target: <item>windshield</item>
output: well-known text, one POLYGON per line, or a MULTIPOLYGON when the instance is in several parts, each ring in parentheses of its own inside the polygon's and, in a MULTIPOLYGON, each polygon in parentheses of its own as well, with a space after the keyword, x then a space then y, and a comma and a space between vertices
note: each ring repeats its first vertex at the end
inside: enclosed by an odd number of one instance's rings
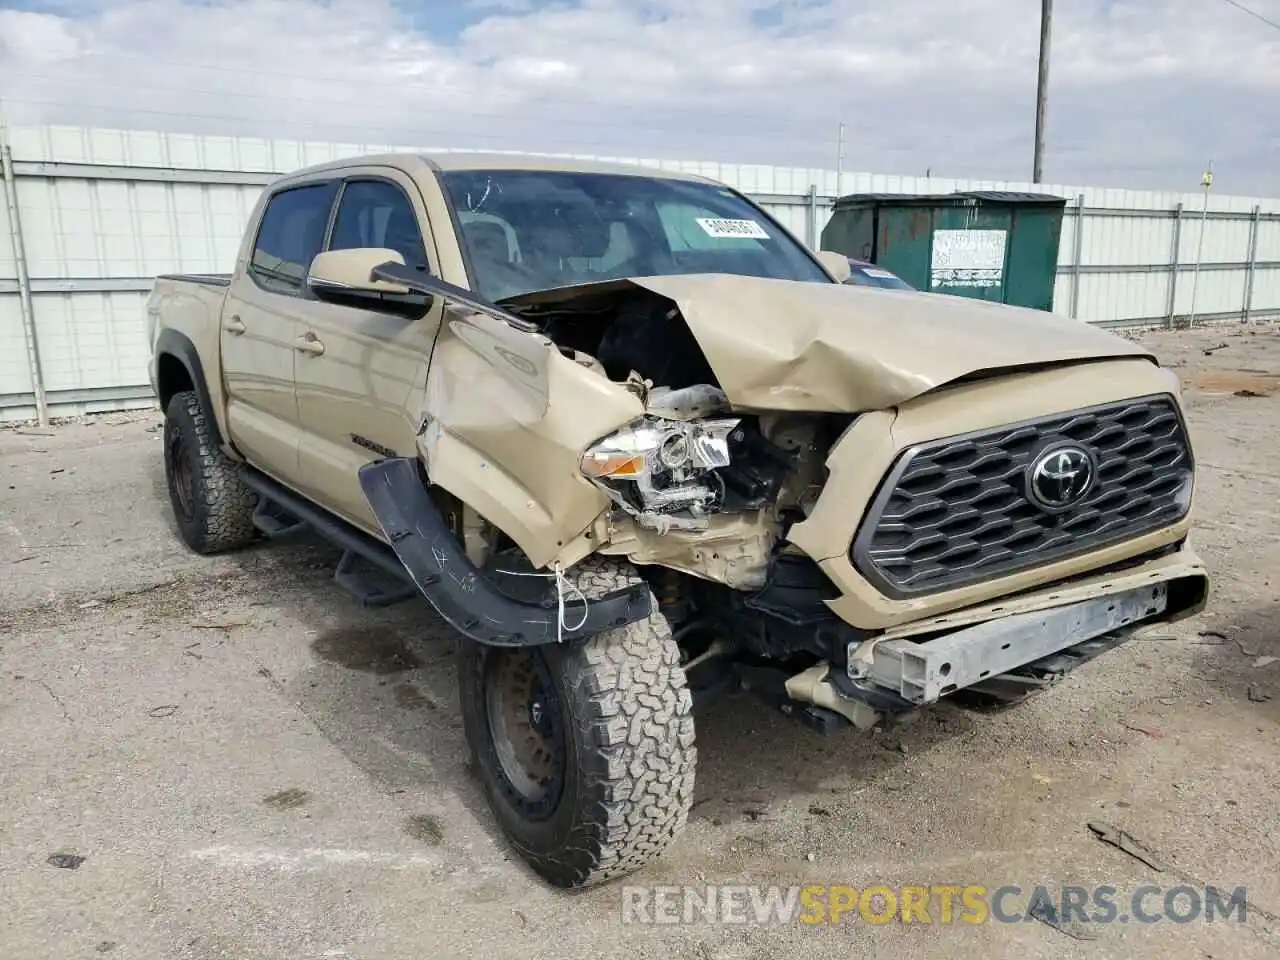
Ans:
POLYGON ((699 273, 719 273, 816 282, 833 281, 793 238, 762 217, 759 211, 727 188, 697 182, 614 174, 499 170, 445 172, 440 178, 457 215, 477 291, 491 301, 550 288, 618 278, 699 273))

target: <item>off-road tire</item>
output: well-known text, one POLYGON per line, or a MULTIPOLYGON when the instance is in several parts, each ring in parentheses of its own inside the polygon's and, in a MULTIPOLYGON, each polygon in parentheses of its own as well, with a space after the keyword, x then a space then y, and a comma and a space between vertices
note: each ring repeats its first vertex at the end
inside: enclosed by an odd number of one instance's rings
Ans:
POLYGON ((257 537, 252 519, 258 496, 240 480, 235 463, 213 442, 206 413, 195 391, 182 391, 172 396, 166 408, 163 438, 166 480, 174 515, 181 538, 190 549, 201 554, 213 554, 245 547, 257 537))
MULTIPOLYGON (((580 641, 529 648, 526 652, 542 659, 551 682, 563 734, 564 755, 562 788, 550 812, 538 820, 529 817, 508 798, 486 703, 486 682, 490 658, 503 656, 505 651, 462 640, 458 652, 460 704, 472 763, 496 819, 515 851, 541 876, 558 887, 584 887, 630 874, 664 852, 684 827, 692 801, 696 760, 692 703, 670 627, 655 605, 650 617, 580 641)), ((565 574, 589 599, 643 582, 630 563, 594 556, 565 574)))

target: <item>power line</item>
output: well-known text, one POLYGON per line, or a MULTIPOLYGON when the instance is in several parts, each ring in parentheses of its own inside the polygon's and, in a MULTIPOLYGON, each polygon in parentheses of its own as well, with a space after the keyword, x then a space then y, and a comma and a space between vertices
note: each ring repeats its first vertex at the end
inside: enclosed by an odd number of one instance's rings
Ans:
MULTIPOLYGON (((567 127, 582 126, 616 129, 669 132, 667 125, 595 118, 575 118, 569 121, 554 117, 522 117, 507 113, 467 109, 466 116, 502 120, 535 120, 539 122, 566 122, 567 127)), ((160 88, 146 88, 149 93, 179 93, 270 102, 278 104, 282 98, 277 94, 263 94, 167 85, 160 88)), ((333 106, 368 107, 368 99, 355 100, 326 97, 313 97, 290 95, 288 99, 289 104, 306 103, 333 106)), ((26 79, 46 84, 74 84, 76 79, 63 75, 45 75, 30 73, 10 73, 6 78, 12 80, 26 79)), ((756 129, 749 131, 725 131, 707 135, 722 139, 751 139, 756 141, 782 131, 778 130, 756 129)), ((91 83, 95 87, 108 87, 126 90, 137 90, 139 85, 95 79, 91 83)), ((789 143, 808 146, 827 145, 826 139, 799 139, 788 135, 789 143)), ((31 101, 26 102, 62 105, 53 101, 31 101)), ((112 105, 112 109, 129 110, 134 108, 112 105)), ((5 97, 12 102, 22 102, 20 98, 5 97)), ((225 119, 253 119, 246 117, 225 119)), ((396 129, 390 127, 374 129, 396 129)))
POLYGON ((1233 7, 1280 31, 1280 22, 1273 20, 1262 14, 1234 0, 1223 0, 1228 4, 1233 7))
MULTIPOLYGON (((18 97, 5 97, 7 102, 34 105, 109 111, 172 118, 225 121, 239 123, 277 124, 285 126, 354 131, 366 134, 370 133, 393 134, 392 138, 417 137, 431 137, 445 139, 464 137, 492 142, 507 139, 500 134, 477 132, 448 131, 432 129, 347 123, 334 121, 305 120, 300 118, 266 116, 253 118, 242 115, 169 110, 96 103, 77 102, 18 97)), ((579 140, 579 144, 600 145, 608 141, 579 140)))
MULTIPOLYGON (((312 83, 332 83, 349 87, 353 84, 351 75, 300 73, 230 64, 193 62, 185 60, 170 60, 118 52, 100 52, 81 53, 71 63, 90 60, 119 60, 142 63, 148 66, 171 66, 183 69, 212 71, 220 75, 241 74, 296 80, 312 83)), ((452 92, 471 97, 477 94, 478 87, 444 83, 418 74, 396 81, 359 78, 360 86, 396 90, 402 92, 418 89, 452 92)), ((618 103, 589 98, 540 94, 535 98, 538 102, 617 109, 618 103)), ((689 107, 663 104, 659 108, 663 114, 695 116, 705 121, 710 112, 707 108, 689 107)), ((69 65, 61 64, 63 70, 69 65)))
MULTIPOLYGON (((469 131, 413 128, 409 126, 385 126, 275 117, 247 117, 243 115, 194 112, 187 110, 164 110, 107 104, 5 96, 7 103, 122 112, 173 118, 223 121, 241 124, 278 124, 287 129, 291 126, 325 130, 344 130, 357 132, 362 136, 379 133, 384 144, 411 139, 433 138, 439 141, 454 140, 483 140, 495 145, 492 149, 516 149, 510 145, 518 139, 509 135, 469 131)), ((633 146, 620 144, 616 141, 565 137, 566 141, 579 147, 598 147, 616 155, 639 156, 644 154, 633 146)), ((574 152, 559 147, 555 153, 574 152)), ((800 144, 804 141, 790 140, 790 144, 800 144)), ((718 134, 702 134, 714 137, 718 134)))

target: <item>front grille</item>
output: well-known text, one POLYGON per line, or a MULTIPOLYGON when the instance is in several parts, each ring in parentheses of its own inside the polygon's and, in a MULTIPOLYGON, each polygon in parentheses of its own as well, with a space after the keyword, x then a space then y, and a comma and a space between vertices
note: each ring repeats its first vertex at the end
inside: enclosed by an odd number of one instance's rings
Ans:
POLYGON ((1156 396, 1096 407, 927 443, 906 450, 893 464, 859 529, 849 553, 857 570, 888 597, 903 598, 943 591, 1084 554, 1171 525, 1184 517, 1190 506, 1193 471, 1192 455, 1184 424, 1172 397, 1156 396), (1043 451, 1064 444, 1075 444, 1094 455, 1097 475, 1091 490, 1076 504, 1052 513, 1029 497, 1027 471, 1043 451))

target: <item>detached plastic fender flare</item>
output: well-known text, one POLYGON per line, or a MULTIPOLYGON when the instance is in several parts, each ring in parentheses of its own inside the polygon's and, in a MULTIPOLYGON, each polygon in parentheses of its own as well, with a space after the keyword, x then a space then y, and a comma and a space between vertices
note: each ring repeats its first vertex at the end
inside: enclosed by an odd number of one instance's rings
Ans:
MULTIPOLYGON (((416 459, 391 458, 366 464, 357 471, 361 488, 388 542, 421 592, 444 619, 471 640, 488 645, 514 647, 554 643, 557 639, 558 609, 514 600, 501 592, 470 561, 425 488, 416 459)), ((588 600, 585 610, 581 600, 564 601, 564 620, 567 626, 558 635, 564 640, 576 640, 646 618, 652 611, 652 597, 642 585, 588 600)))

